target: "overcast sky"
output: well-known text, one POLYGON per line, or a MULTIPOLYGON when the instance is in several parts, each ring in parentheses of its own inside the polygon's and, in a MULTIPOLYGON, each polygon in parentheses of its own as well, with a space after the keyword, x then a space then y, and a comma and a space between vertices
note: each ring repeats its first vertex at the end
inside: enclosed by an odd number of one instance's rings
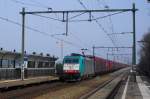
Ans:
MULTIPOLYGON (((34 31, 26 29, 25 32, 26 37, 25 42, 25 48, 28 53, 32 53, 34 51, 38 53, 49 53, 56 56, 60 57, 61 52, 60 47, 60 41, 54 38, 59 38, 67 41, 63 43, 64 55, 69 54, 73 52, 81 53, 81 48, 86 48, 90 50, 85 53, 92 54, 92 45, 99 46, 114 46, 110 38, 115 42, 116 46, 132 46, 132 34, 116 35, 111 35, 110 37, 106 34, 125 32, 132 32, 132 13, 130 12, 120 14, 110 17, 106 17, 108 18, 98 20, 101 25, 107 33, 102 30, 95 21, 89 22, 69 22, 69 29, 68 36, 56 35, 55 34, 60 34, 65 33, 65 23, 54 20, 33 15, 26 15, 26 25, 40 31, 41 33, 34 31), (49 36, 54 35, 54 37, 49 36)), ((51 8, 54 10, 71 10, 80 9, 85 10, 79 1, 79 0, 6 0, 0 0, 0 13, 1 11, 0 18, 0 47, 10 51, 11 50, 16 49, 19 53, 21 50, 21 26, 16 25, 5 20, 6 19, 19 23, 21 23, 21 16, 19 13, 22 9, 22 7, 26 7, 26 11, 47 11, 47 8, 51 8)), ((107 5, 110 9, 113 8, 132 8, 132 3, 136 3, 136 7, 140 10, 136 14, 136 33, 137 41, 139 41, 142 37, 148 30, 150 26, 150 4, 148 4, 146 0, 80 0, 81 2, 85 5, 87 9, 104 9, 107 5)), ((110 50, 98 49, 96 51, 97 55, 106 58, 106 53, 111 53, 110 50)), ((40 14, 49 17, 62 19, 62 15, 58 14, 40 14)), ((107 15, 112 13, 93 13, 94 18, 107 15)), ((73 19, 76 20, 88 19, 88 13, 73 19)), ((131 53, 131 50, 122 50, 114 53, 131 53)), ((76 15, 74 14, 69 14, 69 17, 76 15)), ((139 46, 137 51, 138 53, 139 46)))

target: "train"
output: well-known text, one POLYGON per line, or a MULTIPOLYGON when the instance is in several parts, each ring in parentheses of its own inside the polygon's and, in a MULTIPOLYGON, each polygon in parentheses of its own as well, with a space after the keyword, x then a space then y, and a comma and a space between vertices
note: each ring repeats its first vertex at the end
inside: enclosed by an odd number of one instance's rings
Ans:
POLYGON ((73 53, 72 54, 64 57, 63 62, 62 69, 62 73, 61 73, 59 78, 61 79, 59 80, 68 81, 78 81, 89 78, 89 77, 93 77, 98 75, 110 72, 123 68, 127 67, 128 65, 117 62, 116 62, 109 60, 99 57, 95 56, 94 57, 91 55, 84 55, 73 53))

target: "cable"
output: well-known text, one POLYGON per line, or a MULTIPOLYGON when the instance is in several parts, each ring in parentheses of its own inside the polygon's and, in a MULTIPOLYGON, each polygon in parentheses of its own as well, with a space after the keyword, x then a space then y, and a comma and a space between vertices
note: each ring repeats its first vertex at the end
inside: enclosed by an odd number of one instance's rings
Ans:
MULTIPOLYGON (((37 14, 33 14, 31 15, 38 16, 44 18, 51 19, 57 21, 63 22, 63 20, 56 18, 54 18, 50 17, 37 14)), ((70 17, 69 20, 77 17, 82 15, 86 13, 87 12, 82 12, 84 13, 81 13, 77 15, 70 17)), ((86 20, 76 20, 79 21, 88 21, 86 20)), ((73 21, 68 21, 71 22, 75 22, 73 21)))
POLYGON ((38 0, 29 0, 32 2, 42 6, 45 8, 51 8, 52 10, 52 8, 46 5, 41 3, 41 2, 36 1, 38 0))
MULTIPOLYGON (((103 31, 103 32, 107 34, 107 35, 110 39, 111 40, 113 45, 116 46, 116 45, 112 39, 108 34, 106 30, 104 28, 98 21, 99 20, 95 20, 95 21, 98 25, 103 31)), ((79 5, 83 5, 81 6, 86 10, 88 10, 84 4, 82 4, 84 3, 80 1, 80 0, 77 1, 81 4, 79 5)), ((91 14, 92 18, 94 18, 93 14, 92 16, 91 14)))
MULTIPOLYGON (((108 34, 104 27, 99 23, 97 19, 95 19, 95 21, 98 25, 103 31, 105 33, 106 33, 109 38, 112 42, 114 46, 116 46, 116 42, 115 44, 114 39, 111 38, 108 34)), ((83 8, 87 10, 86 6, 79 0, 78 1, 83 7, 83 8)), ((103 18, 110 16, 112 16, 112 15, 108 15, 103 18)), ((94 18, 93 14, 92 16, 91 14, 92 18, 94 18)))
MULTIPOLYGON (((95 21, 101 19, 102 19, 115 15, 125 12, 127 11, 121 11, 119 12, 118 12, 111 14, 99 17, 91 19, 91 21, 95 21)), ((71 20, 68 22, 77 22, 88 21, 90 20, 71 20)))
POLYGON ((115 15, 126 12, 127 11, 119 11, 121 12, 112 13, 114 14, 109 14, 104 16, 98 17, 94 19, 91 20, 97 20, 101 19, 115 15))
POLYGON ((70 18, 69 19, 69 20, 77 17, 82 15, 86 13, 87 12, 82 12, 84 13, 81 13, 70 18))
MULTIPOLYGON (((48 33, 40 31, 31 27, 27 26, 24 27, 32 31, 37 32, 41 34, 45 35, 57 40, 63 41, 65 43, 73 46, 79 48, 79 47, 82 48, 81 46, 71 42, 58 38, 57 38, 53 36, 48 33)), ((11 20, 7 18, 5 18, 0 16, 0 19, 8 22, 19 26, 21 26, 23 25, 19 23, 11 20)))
POLYGON ((72 36, 78 40, 79 42, 80 40, 80 44, 81 43, 85 46, 89 46, 81 40, 78 36, 72 33, 69 33, 73 35, 72 36))
POLYGON ((79 5, 82 5, 83 8, 87 10, 86 6, 83 4, 84 3, 79 0, 77 1, 81 4, 79 5))
MULTIPOLYGON (((98 3, 102 4, 103 8, 104 7, 106 6, 104 4, 99 1, 101 0, 97 0, 98 3)), ((97 6, 102 7, 100 5, 97 6)))
POLYGON ((46 7, 45 7, 33 4, 27 3, 17 0, 11 0, 12 2, 24 5, 30 6, 34 7, 32 6, 37 7, 48 8, 46 7))
MULTIPOLYGON (((114 34, 114 26, 112 21, 111 16, 109 17, 109 20, 111 25, 111 31, 112 31, 112 34, 114 34)), ((102 4, 104 8, 109 8, 109 6, 107 6, 106 2, 104 3, 104 2, 100 2, 100 0, 97 0, 98 3, 102 4)), ((112 35, 112 36, 115 36, 111 38, 114 38, 116 43, 117 43, 118 40, 116 35, 112 35)), ((109 12, 108 12, 109 15, 109 12)), ((110 35, 111 36, 111 35, 110 35)), ((120 42, 119 42, 120 43, 120 42)), ((125 49, 124 50, 125 50, 125 49)))
POLYGON ((63 20, 54 18, 41 15, 37 14, 33 14, 31 15, 38 16, 43 18, 52 19, 53 20, 63 22, 61 21, 63 20))
MULTIPOLYGON (((114 33, 114 26, 110 15, 109 18, 109 19, 111 27, 111 32, 114 33)), ((100 0, 97 0, 98 3, 102 4, 103 7, 109 9, 109 6, 103 1, 104 2, 100 2, 100 0)), ((112 36, 112 38, 115 42, 116 40, 116 36, 114 36, 116 35, 112 36)), ((108 13, 109 15, 109 12, 108 13)), ((116 14, 117 14, 117 13, 116 12, 116 14)), ((119 14, 119 13, 118 12, 118 14, 119 14)), ((114 13, 114 15, 115 15, 115 14, 114 13)))
POLYGON ((100 0, 97 0, 98 3, 102 4, 102 5, 105 9, 107 6, 107 5, 104 0, 101 0, 104 2, 100 2, 100 0))
MULTIPOLYGON (((109 19, 111 27, 111 32, 114 33, 114 27, 112 21, 111 16, 109 16, 109 19)), ((102 4, 103 7, 109 9, 109 6, 105 3, 104 2, 100 2, 100 0, 97 0, 98 3, 102 4)), ((115 35, 113 36, 112 34, 112 38, 115 42, 116 40, 116 36, 115 35)), ((114 15, 119 14, 119 13, 114 13, 114 15)), ((121 13, 123 12, 119 12, 121 13)), ((109 15, 109 12, 108 13, 109 15)))

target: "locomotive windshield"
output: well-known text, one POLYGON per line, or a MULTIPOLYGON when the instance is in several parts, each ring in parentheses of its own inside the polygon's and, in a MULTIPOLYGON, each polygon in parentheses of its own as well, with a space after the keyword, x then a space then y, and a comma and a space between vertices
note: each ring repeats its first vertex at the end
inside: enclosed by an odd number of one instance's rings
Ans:
POLYGON ((64 63, 79 63, 79 59, 65 59, 64 63))

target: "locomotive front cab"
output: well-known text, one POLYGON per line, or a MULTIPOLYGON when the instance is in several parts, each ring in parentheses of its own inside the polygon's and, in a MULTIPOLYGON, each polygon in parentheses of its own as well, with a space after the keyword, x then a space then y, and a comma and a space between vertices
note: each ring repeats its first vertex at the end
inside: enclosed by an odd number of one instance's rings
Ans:
POLYGON ((66 56, 63 61, 63 74, 65 75, 62 77, 66 80, 80 80, 81 76, 81 71, 80 70, 81 64, 80 60, 81 62, 81 57, 79 56, 66 56))

